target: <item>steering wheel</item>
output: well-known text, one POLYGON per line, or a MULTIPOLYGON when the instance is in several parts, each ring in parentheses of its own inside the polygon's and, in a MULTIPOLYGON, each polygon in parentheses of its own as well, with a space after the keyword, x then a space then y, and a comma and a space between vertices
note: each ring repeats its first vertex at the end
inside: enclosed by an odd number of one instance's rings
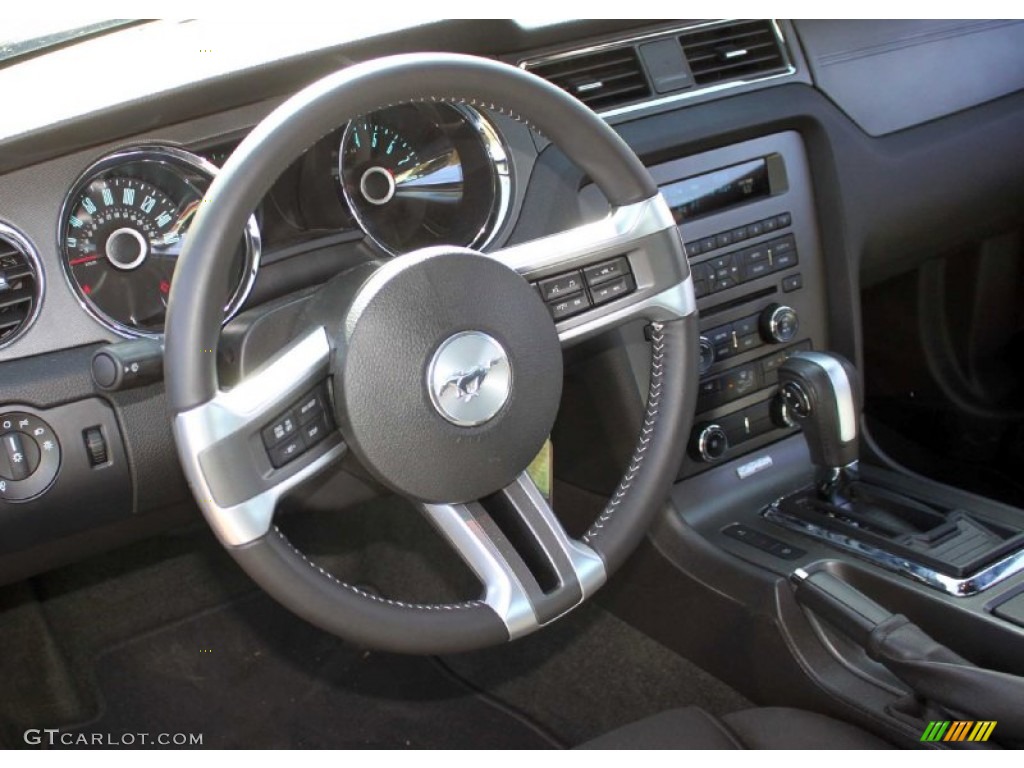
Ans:
POLYGON ((522 636, 562 616, 595 592, 639 543, 676 477, 694 414, 698 359, 695 297, 683 246, 670 210, 640 160, 602 120, 567 93, 520 69, 472 56, 414 53, 354 65, 314 83, 278 107, 242 141, 211 185, 180 257, 167 308, 165 372, 177 451, 195 498, 221 543, 249 575, 280 603, 317 626, 369 648, 412 653, 441 653, 480 648, 522 636), (229 390, 220 390, 215 359, 232 256, 249 216, 280 174, 311 144, 351 118, 396 104, 427 101, 483 106, 524 120, 562 149, 604 193, 613 211, 599 221, 485 254, 454 246, 423 249, 344 273, 322 287, 291 342, 229 390), (386 487, 416 502, 483 584, 481 598, 455 604, 411 604, 370 594, 327 573, 292 545, 272 522, 282 496, 333 465, 348 450, 386 487), (631 461, 613 496, 581 540, 570 538, 525 471, 551 432, 561 397, 563 347, 635 319, 647 321, 652 358, 646 410, 631 461), (556 324, 531 282, 625 256, 637 290, 556 324), (317 423, 317 440, 299 456, 271 458, 262 435, 288 413, 304 424, 317 423), (496 521, 481 498, 500 501, 518 534, 496 521))

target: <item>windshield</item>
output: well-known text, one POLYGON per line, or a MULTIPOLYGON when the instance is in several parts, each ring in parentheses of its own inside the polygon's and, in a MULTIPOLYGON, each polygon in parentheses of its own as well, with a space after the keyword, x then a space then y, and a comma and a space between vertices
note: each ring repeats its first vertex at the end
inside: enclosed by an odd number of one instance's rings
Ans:
POLYGON ((15 19, 4 22, 3 29, 0 33, 0 63, 26 55, 40 52, 118 29, 138 22, 133 20, 123 19, 104 20, 69 28, 66 21, 35 19, 15 19))

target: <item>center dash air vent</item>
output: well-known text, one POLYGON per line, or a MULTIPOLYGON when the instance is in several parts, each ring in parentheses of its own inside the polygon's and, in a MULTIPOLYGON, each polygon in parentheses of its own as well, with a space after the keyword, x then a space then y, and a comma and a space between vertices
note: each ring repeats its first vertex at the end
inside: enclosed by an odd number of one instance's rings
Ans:
POLYGON ((787 66, 774 25, 770 20, 746 20, 701 27, 680 34, 679 40, 697 86, 710 85, 730 80, 747 79, 783 69, 787 66))
POLYGON ((535 74, 548 80, 577 98, 595 111, 603 111, 648 98, 652 93, 635 48, 628 46, 593 52, 525 63, 525 68, 535 74))
POLYGON ((38 313, 42 297, 43 279, 38 259, 30 243, 16 231, 0 223, 0 348, 11 343, 27 330, 38 313))

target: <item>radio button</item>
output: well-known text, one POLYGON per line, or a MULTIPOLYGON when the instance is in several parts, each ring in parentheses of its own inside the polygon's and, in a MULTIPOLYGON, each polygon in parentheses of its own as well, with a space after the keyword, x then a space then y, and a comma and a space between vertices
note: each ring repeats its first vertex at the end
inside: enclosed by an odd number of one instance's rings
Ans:
POLYGON ((587 284, 592 287, 630 273, 628 263, 625 257, 621 257, 613 260, 589 267, 584 269, 584 274, 587 284))
POLYGON ((597 287, 592 289, 593 298, 595 305, 602 304, 616 299, 633 291, 635 287, 631 276, 626 275, 615 280, 603 284, 597 287))

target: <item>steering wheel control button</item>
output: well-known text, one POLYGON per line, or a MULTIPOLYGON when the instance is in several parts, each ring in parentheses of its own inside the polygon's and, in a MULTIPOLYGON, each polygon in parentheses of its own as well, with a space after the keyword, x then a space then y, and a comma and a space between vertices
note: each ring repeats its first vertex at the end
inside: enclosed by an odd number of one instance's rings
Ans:
POLYGON ((327 400, 325 391, 322 385, 307 393, 284 412, 276 417, 269 425, 262 429, 261 435, 269 460, 274 468, 280 468, 326 438, 333 426, 332 422, 324 406, 327 400))
POLYGON ((318 390, 307 394, 300 402, 296 409, 296 414, 300 424, 304 425, 319 418, 324 415, 324 398, 321 392, 318 390))
POLYGON ((268 448, 275 446, 282 442, 294 434, 297 428, 297 422, 294 416, 289 412, 276 420, 262 431, 263 444, 268 448))
POLYGON ((549 308, 553 319, 557 321, 573 316, 585 310, 591 306, 588 296, 584 293, 580 293, 575 295, 549 304, 549 308))
POLYGON ((304 450, 306 446, 303 436, 300 434, 282 442, 274 447, 268 450, 268 455, 271 463, 274 468, 279 468, 298 457, 304 450))
POLYGON ((612 301, 628 294, 635 290, 635 284, 631 275, 627 275, 600 285, 592 290, 592 294, 595 305, 606 303, 612 301))
POLYGON ((60 447, 52 428, 41 419, 31 414, 20 412, 0 413, 0 498, 9 501, 21 501, 35 497, 47 489, 56 477, 60 464, 60 447))
POLYGON ((437 349, 429 365, 427 386, 431 399, 438 413, 453 424, 468 427, 481 425, 495 417, 509 399, 512 387, 512 372, 507 353, 493 337, 478 331, 464 331, 450 337, 437 349))
POLYGON ((585 268, 584 273, 587 284, 592 287, 608 281, 614 279, 630 274, 630 268, 626 257, 620 257, 610 261, 593 266, 585 268))
POLYGON ((546 301, 557 300, 569 295, 577 293, 583 290, 583 280, 580 272, 571 272, 571 273, 540 281, 539 285, 542 297, 546 301))

